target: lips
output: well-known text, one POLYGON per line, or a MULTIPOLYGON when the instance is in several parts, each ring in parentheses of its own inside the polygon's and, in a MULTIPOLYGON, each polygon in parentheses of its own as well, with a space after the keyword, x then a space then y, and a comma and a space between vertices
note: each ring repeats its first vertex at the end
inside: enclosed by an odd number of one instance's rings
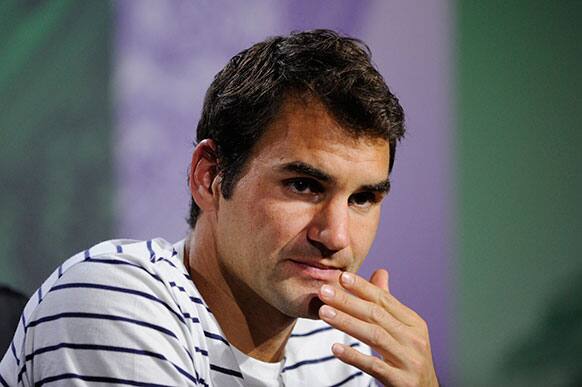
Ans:
POLYGON ((289 264, 294 272, 311 279, 326 281, 337 281, 342 271, 340 268, 327 265, 314 261, 304 261, 288 260, 289 264))

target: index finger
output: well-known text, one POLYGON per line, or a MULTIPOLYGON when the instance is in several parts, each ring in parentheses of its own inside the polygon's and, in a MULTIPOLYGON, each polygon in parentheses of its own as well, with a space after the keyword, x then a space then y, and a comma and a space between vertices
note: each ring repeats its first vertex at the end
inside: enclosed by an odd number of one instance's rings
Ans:
POLYGON ((371 276, 369 282, 370 282, 374 285, 378 286, 380 288, 389 292, 389 276, 387 270, 383 269, 377 269, 371 276))
POLYGON ((353 294, 363 299, 380 305, 397 319, 407 325, 414 326, 418 324, 419 317, 415 312, 401 303, 387 290, 381 288, 371 283, 365 279, 353 273, 343 272, 340 277, 340 284, 347 290, 353 294))

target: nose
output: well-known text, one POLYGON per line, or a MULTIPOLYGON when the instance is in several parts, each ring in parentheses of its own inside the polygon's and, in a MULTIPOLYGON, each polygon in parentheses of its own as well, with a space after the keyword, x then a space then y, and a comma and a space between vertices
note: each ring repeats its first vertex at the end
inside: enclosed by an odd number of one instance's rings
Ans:
POLYGON ((330 202, 320 209, 314 217, 307 233, 307 237, 311 244, 317 247, 321 252, 324 257, 330 256, 339 251, 344 249, 349 246, 350 241, 349 228, 349 210, 348 203, 339 200, 334 202, 330 202))

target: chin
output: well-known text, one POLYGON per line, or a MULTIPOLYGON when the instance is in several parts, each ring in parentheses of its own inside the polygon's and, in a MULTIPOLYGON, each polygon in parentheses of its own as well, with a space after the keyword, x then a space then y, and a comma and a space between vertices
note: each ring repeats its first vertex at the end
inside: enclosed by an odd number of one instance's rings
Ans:
POLYGON ((324 304, 315 294, 311 294, 306 296, 301 297, 303 300, 296 300, 293 302, 288 302, 280 308, 278 308, 282 313, 294 319, 299 318, 303 318, 316 320, 319 319, 319 308, 324 304))
POLYGON ((315 320, 320 319, 319 315, 319 311, 320 307, 324 304, 318 297, 313 297, 310 301, 308 307, 308 311, 307 315, 303 316, 303 318, 313 319, 315 320))

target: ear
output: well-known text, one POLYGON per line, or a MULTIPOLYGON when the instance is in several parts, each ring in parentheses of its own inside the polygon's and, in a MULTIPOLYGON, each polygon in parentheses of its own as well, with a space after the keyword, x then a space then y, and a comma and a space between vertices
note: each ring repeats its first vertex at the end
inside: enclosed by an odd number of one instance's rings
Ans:
POLYGON ((217 175, 218 167, 218 162, 216 154, 216 146, 213 140, 209 139, 205 139, 198 144, 194 150, 189 170, 189 187, 193 199, 200 208, 204 211, 212 211, 215 207, 217 197, 220 184, 218 183, 220 179, 217 175))

